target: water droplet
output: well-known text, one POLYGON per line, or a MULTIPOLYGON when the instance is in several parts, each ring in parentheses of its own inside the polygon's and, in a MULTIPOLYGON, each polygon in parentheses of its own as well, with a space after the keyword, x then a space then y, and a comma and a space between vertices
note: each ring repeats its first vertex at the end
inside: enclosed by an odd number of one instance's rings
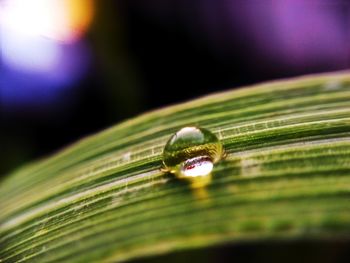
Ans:
MULTIPOLYGON (((174 174, 179 178, 183 178, 192 182, 196 181, 196 185, 202 185, 197 183, 199 179, 210 175, 214 164, 218 162, 223 156, 223 148, 221 143, 213 133, 205 129, 197 127, 184 127, 177 132, 170 138, 165 147, 163 153, 163 162, 166 170, 174 174)), ((209 183, 210 179, 203 180, 209 183)))

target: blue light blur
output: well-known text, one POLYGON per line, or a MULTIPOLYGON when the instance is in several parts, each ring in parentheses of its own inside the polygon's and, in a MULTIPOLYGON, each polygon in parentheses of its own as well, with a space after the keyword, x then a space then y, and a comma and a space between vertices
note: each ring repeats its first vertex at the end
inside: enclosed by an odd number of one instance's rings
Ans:
MULTIPOLYGON (((48 108, 57 106, 56 104, 64 103, 64 99, 62 96, 67 90, 72 88, 74 83, 82 77, 88 68, 90 58, 89 54, 89 50, 84 42, 77 42, 73 44, 61 44, 55 43, 54 48, 58 55, 52 64, 48 58, 44 56, 48 50, 46 50, 42 53, 38 52, 38 48, 32 55, 42 56, 39 60, 35 60, 36 63, 30 64, 30 59, 22 61, 26 64, 21 64, 21 67, 15 67, 11 64, 7 64, 3 63, 0 74, 0 103, 3 108, 8 110, 31 106, 48 108), (38 61, 42 63, 38 68, 38 61), (27 66, 24 69, 23 65, 27 66)), ((31 57, 29 54, 26 58, 31 57)), ((31 50, 28 47, 28 52, 31 50)), ((52 56, 52 54, 47 55, 52 56)))

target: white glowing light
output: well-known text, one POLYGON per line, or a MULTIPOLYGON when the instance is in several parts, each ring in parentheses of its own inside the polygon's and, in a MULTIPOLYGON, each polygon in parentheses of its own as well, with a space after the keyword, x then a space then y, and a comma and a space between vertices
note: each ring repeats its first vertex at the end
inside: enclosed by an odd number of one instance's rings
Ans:
POLYGON ((23 70, 39 72, 52 70, 57 63, 60 57, 60 53, 59 46, 52 40, 48 38, 56 20, 53 10, 56 9, 59 14, 60 10, 55 4, 53 7, 54 1, 46 0, 6 0, 0 7, 1 51, 3 61, 9 66, 23 70))
POLYGON ((59 23, 58 17, 62 11, 57 1, 47 0, 6 0, 3 6, 2 16, 1 20, 4 26, 16 32, 28 35, 37 35, 48 36, 52 31, 55 27, 55 23, 59 23))
POLYGON ((0 4, 0 24, 13 31, 29 36, 40 36, 66 42, 70 42, 78 38, 81 34, 89 25, 91 23, 93 6, 91 0, 6 0, 0 4))
POLYGON ((16 32, 7 30, 3 30, 3 36, 1 40, 2 58, 5 63, 11 67, 28 71, 45 72, 54 70, 61 56, 61 50, 59 46, 54 42, 52 40, 41 37, 25 36, 16 32))

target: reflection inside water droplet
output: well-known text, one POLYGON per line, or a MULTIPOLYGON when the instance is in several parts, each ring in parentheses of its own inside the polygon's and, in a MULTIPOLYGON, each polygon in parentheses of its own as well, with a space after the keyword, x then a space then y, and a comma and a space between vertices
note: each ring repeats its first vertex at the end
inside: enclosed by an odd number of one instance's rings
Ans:
POLYGON ((213 163, 209 157, 207 156, 200 156, 190 159, 186 160, 185 162, 181 163, 180 167, 181 171, 181 175, 182 175, 186 177, 192 177, 205 176, 211 173, 211 172, 213 168, 213 163))

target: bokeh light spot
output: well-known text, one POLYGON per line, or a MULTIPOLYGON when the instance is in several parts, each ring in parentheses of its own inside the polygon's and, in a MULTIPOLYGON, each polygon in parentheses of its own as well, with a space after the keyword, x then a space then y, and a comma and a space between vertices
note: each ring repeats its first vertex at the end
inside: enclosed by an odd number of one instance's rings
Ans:
POLYGON ((45 99, 52 102, 62 90, 71 87, 83 74, 89 62, 89 49, 82 38, 92 21, 94 10, 93 0, 2 0, 0 4, 0 28, 1 32, 0 45, 1 60, 4 64, 0 73, 1 84, 0 89, 1 101, 3 105, 20 107, 28 103, 32 105, 36 103, 41 105, 45 99))

